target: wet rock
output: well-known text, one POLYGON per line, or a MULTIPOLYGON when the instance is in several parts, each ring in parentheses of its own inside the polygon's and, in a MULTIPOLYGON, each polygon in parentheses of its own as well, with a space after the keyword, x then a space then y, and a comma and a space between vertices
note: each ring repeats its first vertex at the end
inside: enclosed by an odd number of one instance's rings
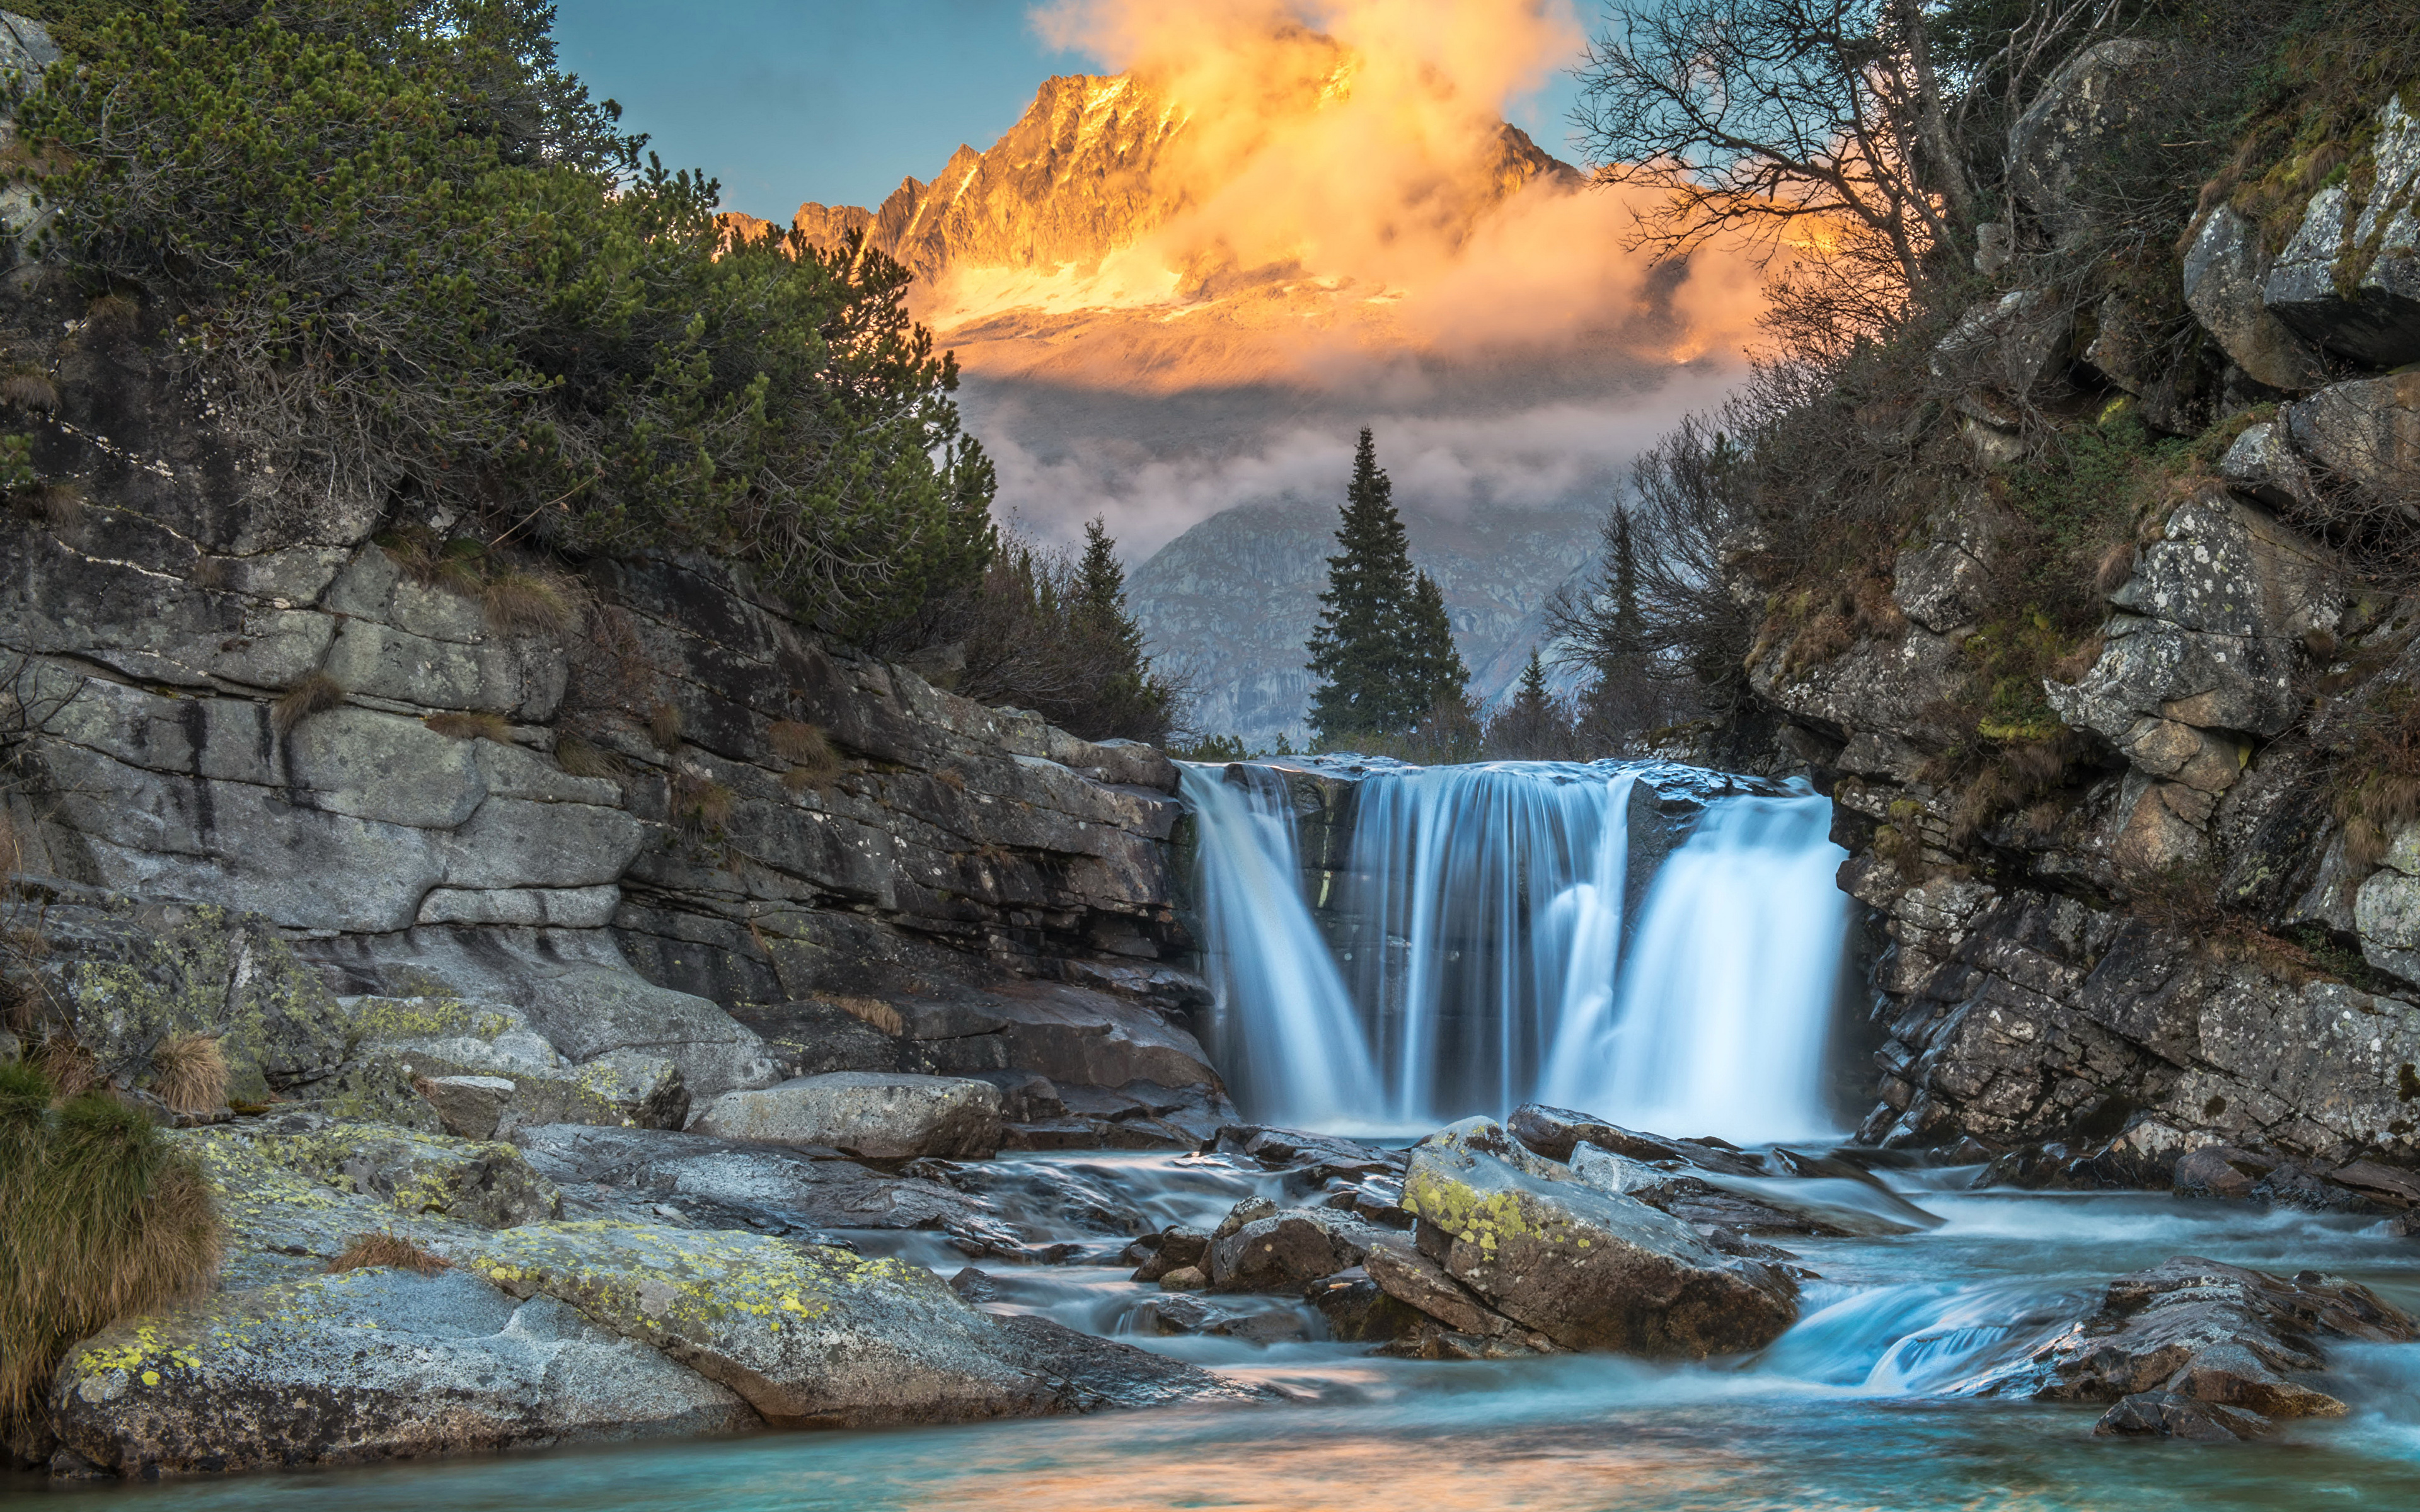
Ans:
POLYGON ((1235 1404, 1274 1399, 1278 1394, 1267 1388, 1239 1382, 1168 1357, 1072 1330, 1046 1318, 1016 1314, 996 1319, 1004 1359, 1033 1375, 1051 1392, 1054 1411, 1078 1412, 1195 1404, 1235 1404))
POLYGON ((1381 1343, 1414 1335, 1431 1317, 1382 1288, 1366 1269, 1357 1267, 1313 1281, 1305 1289, 1304 1298, 1324 1316, 1330 1336, 1338 1341, 1381 1343))
POLYGON ((742 1432, 762 1423, 737 1393, 587 1319, 578 1308, 545 1295, 516 1299, 462 1270, 428 1276, 390 1270, 365 1270, 222 1296, 165 1319, 130 1319, 80 1345, 63 1365, 53 1398, 53 1420, 65 1443, 97 1466, 125 1476, 226 1472, 273 1465, 329 1464, 571 1443, 742 1432))
POLYGON ((1425 1144, 1413 1149, 1406 1183, 1405 1206, 1419 1215, 1424 1241, 1433 1227, 1441 1238, 1445 1271, 1504 1315, 1571 1349, 1609 1349, 1658 1357, 1697 1358, 1761 1347, 1796 1319, 1795 1282, 1768 1265, 1723 1256, 1683 1222, 1632 1198, 1536 1175, 1466 1145, 1425 1144))
POLYGON ((762 1089, 730 1092, 709 1103, 691 1124, 695 1132, 715 1136, 768 1143, 828 1147, 873 1158, 981 1158, 1000 1149, 999 1091, 989 1083, 973 1079, 863 1072, 834 1072, 797 1079, 762 1089))
POLYGON ((2262 291, 2270 271, 2256 227, 2231 208, 2222 204, 2210 210, 2195 233, 2183 263, 2183 287, 2187 305, 2233 363, 2258 384, 2288 393, 2306 392, 2326 381, 2318 351, 2266 305, 2262 291))
POLYGON ((1159 1285, 1163 1290, 1172 1292, 1186 1292, 1202 1290, 1209 1285, 1209 1279, 1205 1272, 1198 1266, 1184 1266, 1169 1272, 1160 1278, 1159 1285))
POLYGON ((1579 1113, 1531 1103, 1517 1108, 1504 1128, 1526 1148, 1550 1160, 1568 1163, 1582 1142, 1634 1161, 1651 1164, 1665 1162, 1741 1175, 1758 1174, 1762 1166, 1732 1148, 1706 1141, 1671 1138, 1627 1130, 1579 1113))
POLYGON ((2121 1399, 2097 1422, 2093 1432, 2098 1436, 2168 1437, 2206 1443, 2231 1442, 2257 1437, 2273 1425, 2258 1414, 2202 1401, 2175 1393, 2140 1393, 2121 1399))
POLYGON ((721 1139, 695 1134, 574 1125, 518 1128, 511 1135, 534 1166, 588 1207, 624 1217, 638 1218, 673 1203, 703 1226, 814 1235, 830 1230, 937 1228, 975 1248, 1018 1250, 1021 1240, 984 1200, 921 1175, 882 1173, 848 1161, 785 1147, 721 1139))
POLYGON ((1249 1159, 1266 1169, 1295 1172, 1317 1185, 1335 1180, 1355 1180, 1373 1176, 1400 1175, 1405 1159, 1401 1150, 1388 1150, 1336 1136, 1265 1127, 1230 1124, 1220 1127, 1203 1149, 1249 1159))
POLYGON ((1237 1338, 1258 1344, 1307 1339, 1310 1331, 1304 1319, 1291 1308, 1244 1307, 1196 1294, 1165 1294, 1139 1304, 1127 1318, 1135 1334, 1168 1336, 1194 1335, 1237 1338))
POLYGON ((1366 1276, 1385 1293, 1456 1333, 1497 1337, 1516 1331, 1517 1325, 1493 1311, 1450 1273, 1442 1264, 1419 1252, 1413 1245, 1399 1242, 1378 1244, 1368 1251, 1363 1263, 1366 1276))
POLYGON ((1210 1242, 1207 1270, 1213 1290, 1298 1293, 1308 1282, 1360 1264, 1379 1230, 1332 1210, 1296 1208, 1256 1218, 1210 1242))
POLYGON ((2172 1185, 2177 1196, 2242 1200, 2252 1197, 2257 1183, 2277 1166, 2276 1160, 2226 1145, 2211 1145, 2190 1151, 2177 1160, 2172 1185))
POLYGON ((2420 359, 2420 216, 2414 216, 2414 189, 2420 186, 2420 129, 2397 96, 2380 109, 2380 130, 2368 146, 2368 184, 2357 202, 2346 184, 2333 183, 2313 194, 2304 218, 2263 285, 2264 302, 2279 318, 2319 346, 2372 367, 2389 368, 2420 359))
MULTIPOLYGON (((2343 1415, 2344 1403, 2292 1378, 2323 1366, 2322 1339, 2403 1342, 2420 1336, 2420 1321, 2357 1284, 2308 1271, 2288 1278, 2197 1258, 2180 1257, 2113 1281, 2095 1313, 2035 1350, 2018 1377, 2038 1399, 2118 1401, 2147 1394, 2168 1394, 2199 1403, 2277 1418, 2343 1415)), ((2146 1407, 2123 1418, 2136 1424, 2153 1420, 2146 1407)), ((2135 1426, 2112 1431, 2151 1431, 2135 1426)))
POLYGON ((1171 1227, 1151 1240, 1151 1254, 1140 1263, 1130 1279, 1142 1283, 1157 1282, 1173 1271, 1186 1268, 1201 1268, 1206 1260, 1210 1244, 1210 1235, 1200 1230, 1180 1227, 1171 1227))

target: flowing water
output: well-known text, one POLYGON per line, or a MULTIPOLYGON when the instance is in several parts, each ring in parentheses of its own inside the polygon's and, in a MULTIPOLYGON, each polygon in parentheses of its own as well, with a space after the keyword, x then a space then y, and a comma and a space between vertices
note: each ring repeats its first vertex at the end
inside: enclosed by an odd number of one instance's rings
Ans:
MULTIPOLYGON (((1972 1191, 1975 1169, 1882 1168, 1875 1179, 1789 1182, 1879 1237, 1789 1242, 1809 1270, 1798 1324, 1754 1357, 1671 1366, 1595 1354, 1478 1364, 1388 1360, 1326 1338, 1319 1314, 1290 1297, 1213 1298, 1215 1331, 1161 1336, 1162 1291, 1128 1281, 1127 1240, 1175 1223, 1209 1227, 1241 1198, 1312 1199, 1293 1179, 1224 1155, 1070 1153, 968 1164, 954 1178, 1039 1247, 1070 1245, 1060 1266, 987 1264, 993 1308, 1032 1312, 1268 1386, 1284 1399, 1263 1405, 886 1432, 791 1434, 60 1493, 159 1508, 355 1512, 441 1506, 458 1512, 948 1508, 1071 1512, 1183 1507, 1339 1512, 1427 1509, 1898 1509, 1949 1512, 2420 1506, 2420 1346, 2338 1348, 2319 1386, 2352 1405, 2348 1419, 2289 1423, 2265 1442, 2211 1445, 2093 1438, 2097 1409, 1994 1396, 2030 1348, 2085 1310, 2112 1275, 2187 1254, 2287 1273, 2321 1267, 2420 1308, 2420 1247, 2375 1220, 2142 1195, 1972 1191)), ((1263 767, 1187 768, 1183 786, 1201 835, 1197 896, 1226 1068, 1247 1109, 1273 1121, 1347 1129, 1501 1110, 1531 1095, 1673 1134, 1799 1140, 1824 1125, 1817 1075, 1847 928, 1822 797, 1696 790, 1700 814, 1668 856, 1658 848, 1668 770, 1527 765, 1365 776, 1347 876, 1307 902, 1293 810, 1282 777, 1263 767)), ((964 1261, 937 1233, 861 1232, 858 1247, 956 1273, 964 1261)), ((1776 1176, 1718 1179, 1751 1192, 1779 1184, 1776 1176)))
MULTIPOLYGON (((1298 1196, 1278 1177, 1215 1157, 1081 1154, 998 1161, 987 1169, 986 1195, 1022 1228, 1085 1246, 1073 1265, 995 1269, 999 1308, 1032 1311, 1280 1389, 1289 1402, 884 1432, 790 1434, 64 1493, 177 1512, 371 1512, 427 1507, 495 1512, 773 1512, 939 1507, 1066 1512, 1187 1507, 1306 1512, 1835 1509, 2210 1512, 2240 1508, 2407 1508, 2420 1504, 2420 1347, 2342 1348, 2321 1386, 2353 1405, 2350 1419, 2295 1423, 2263 1443, 2205 1445, 2092 1438, 2095 1409, 1959 1395, 2115 1273, 2185 1253, 2288 1272, 2316 1263, 2366 1281, 2407 1306, 2420 1305, 2420 1251, 2371 1221, 2145 1196, 1964 1192, 1972 1170, 1886 1173, 1899 1196, 1941 1219, 1938 1227, 1887 1239, 1792 1242, 1811 1270, 1802 1322, 1755 1358, 1666 1366, 1600 1355, 1452 1365, 1383 1359, 1319 1338, 1316 1314, 1286 1298, 1232 1298, 1249 1319, 1236 1336, 1156 1337, 1139 1331, 1157 1292, 1107 1262, 1133 1226, 1212 1221, 1243 1196, 1298 1196)), ((859 1233, 859 1244, 954 1272, 962 1261, 930 1235, 859 1233)))
POLYGON ((1501 1115, 1527 1100, 1589 1109, 1628 1125, 1753 1142, 1818 1136, 1835 1122, 1822 1103, 1823 1051, 1835 1009, 1849 910, 1834 878, 1845 853, 1829 841, 1829 801, 1809 792, 1710 796, 1680 847, 1655 866, 1660 832, 1693 821, 1658 812, 1659 786, 1703 792, 1705 773, 1634 764, 1502 763, 1453 767, 1363 769, 1354 787, 1349 858, 1322 899, 1310 900, 1282 771, 1260 764, 1186 768, 1183 793, 1198 818, 1197 884, 1220 1062, 1248 1118, 1331 1132, 1425 1130, 1473 1113, 1501 1115))

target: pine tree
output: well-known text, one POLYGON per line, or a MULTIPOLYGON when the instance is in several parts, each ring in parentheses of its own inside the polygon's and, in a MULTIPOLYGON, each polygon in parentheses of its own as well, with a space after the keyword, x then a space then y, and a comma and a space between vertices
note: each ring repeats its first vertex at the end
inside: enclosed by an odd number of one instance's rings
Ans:
POLYGON ((1309 642, 1310 669, 1318 680, 1310 720, 1323 742, 1367 733, 1395 734, 1409 731, 1443 699, 1460 700, 1466 678, 1437 585, 1411 565, 1405 532, 1391 500, 1391 483, 1376 464, 1373 433, 1365 427, 1359 434, 1354 469, 1337 534, 1341 554, 1328 558, 1329 584, 1320 596, 1321 613, 1309 642))
POLYGON ((1614 579, 1615 597, 1614 625, 1616 648, 1623 655, 1636 657, 1644 651, 1644 629, 1639 608, 1637 558, 1627 511, 1617 505, 1613 513, 1615 562, 1614 579))
POLYGON ((1550 710, 1550 698, 1546 689, 1546 677, 1539 650, 1533 646, 1531 655, 1520 677, 1512 707, 1526 723, 1535 724, 1550 710))
POLYGON ((1085 545, 1078 565, 1076 615, 1087 627, 1106 637, 1126 652, 1139 677, 1143 670, 1143 636, 1127 608, 1123 569, 1116 557, 1113 539, 1107 534, 1104 521, 1097 516, 1085 526, 1085 545))

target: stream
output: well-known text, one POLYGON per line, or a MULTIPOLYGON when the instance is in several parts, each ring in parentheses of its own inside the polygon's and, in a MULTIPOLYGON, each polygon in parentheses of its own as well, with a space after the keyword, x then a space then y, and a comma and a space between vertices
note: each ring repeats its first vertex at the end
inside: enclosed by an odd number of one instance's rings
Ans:
MULTIPOLYGON (((2352 1405, 2349 1419, 2290 1423, 2267 1441, 2216 1445, 2093 1438, 2100 1408, 1958 1396, 1960 1385, 2023 1343, 2057 1304, 2090 1295, 2112 1275, 2183 1253, 2282 1272, 2318 1265, 2370 1284, 2391 1301, 2420 1307, 2420 1255, 2375 1220, 2143 1195, 1965 1191, 1972 1167, 1884 1172, 1896 1194, 1944 1221, 1938 1228, 1884 1239, 1792 1240, 1809 1270, 1800 1323, 1749 1359, 1675 1367, 1593 1354, 1490 1363, 1431 1363, 1370 1356, 1365 1346, 1325 1342, 1317 1312, 1287 1298, 1230 1298, 1262 1336, 1154 1336, 1137 1324, 1162 1291, 1127 1280, 1122 1223, 1212 1225, 1244 1196, 1301 1197, 1280 1177, 1218 1156, 1067 1154, 987 1162, 979 1185, 1005 1217, 1030 1233, 1079 1246, 1067 1265, 991 1268, 996 1309, 1032 1311, 1279 1389, 1290 1402, 929 1429, 790 1434, 59 1493, 159 1509, 321 1508, 341 1512, 442 1506, 459 1512, 1017 1507, 1047 1512, 1124 1508, 1950 1509, 2413 1507, 2420 1498, 2420 1347, 2340 1347, 2320 1386, 2352 1405)), ((856 1232, 856 1244, 956 1273, 965 1261, 933 1235, 856 1232)))

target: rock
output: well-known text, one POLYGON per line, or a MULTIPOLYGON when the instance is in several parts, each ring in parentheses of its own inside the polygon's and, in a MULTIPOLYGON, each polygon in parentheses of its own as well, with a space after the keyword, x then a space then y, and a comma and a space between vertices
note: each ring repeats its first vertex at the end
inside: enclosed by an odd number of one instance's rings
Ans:
POLYGON ((1116 1395, 1085 1384, 1089 1358, 1143 1368, 1109 1341, 1074 1342, 1054 1327, 1019 1331, 969 1307, 928 1270, 894 1260, 866 1260, 834 1249, 740 1234, 682 1232, 600 1222, 505 1231, 468 1261, 469 1268, 517 1297, 547 1295, 568 1301, 587 1316, 728 1386, 776 1426, 940 1422, 1082 1409, 1088 1398, 1116 1395))
POLYGON ((1160 1277, 1159 1284, 1163 1290, 1173 1292, 1185 1292, 1201 1290, 1209 1285, 1209 1279, 1205 1272, 1198 1266, 1186 1266, 1169 1272, 1160 1277))
POLYGON ((2420 512, 2412 497, 2413 473, 2420 469, 2420 373, 2408 373, 2330 386, 2281 410, 2280 420, 2294 446, 2335 477, 2374 500, 2395 506, 2408 516, 2420 512))
POLYGON ((1526 1148, 1550 1160, 1568 1163, 1582 1142, 1643 1164, 1671 1163, 1742 1175, 1753 1175, 1762 1170, 1759 1164, 1735 1150, 1701 1141, 1675 1139, 1627 1130, 1578 1113, 1530 1103, 1516 1109, 1505 1128, 1526 1148))
POLYGON ((1986 384, 2012 400, 2031 394, 2066 344, 2073 320, 2067 304, 2046 290, 2018 290, 1969 309, 1936 345, 1929 363, 1934 377, 1947 382, 1965 385, 1986 384))
POLYGON ((1697 1358, 1761 1347, 1796 1319, 1795 1284, 1787 1274, 1761 1263, 1723 1257, 1682 1222, 1633 1199, 1529 1174, 1504 1160, 1469 1148, 1427 1144, 1412 1151, 1404 1204, 1446 1240, 1445 1270, 1497 1311, 1569 1349, 1610 1349, 1655 1357, 1697 1358))
POLYGON ((53 1420, 64 1443, 98 1466, 127 1477, 224 1472, 279 1465, 329 1464, 571 1443, 742 1432, 762 1426, 757 1413, 736 1393, 544 1295, 517 1300, 460 1269, 427 1277, 393 1270, 364 1270, 221 1296, 164 1319, 130 1319, 76 1348, 62 1367, 52 1397, 53 1420))
POLYGON ((447 1133, 457 1137, 481 1141, 493 1139, 505 1109, 516 1089, 516 1084, 507 1078, 485 1076, 445 1076, 423 1078, 416 1087, 436 1111, 447 1133))
POLYGON ((2177 1160, 2172 1187, 2177 1196, 2242 1200, 2252 1197, 2257 1182, 2276 1167, 2277 1161, 2227 1145, 2211 1145, 2190 1151, 2177 1160))
POLYGON ((1157 1282, 1175 1270, 1187 1268, 1202 1268, 1207 1259, 1211 1236, 1198 1229, 1171 1227, 1154 1238, 1153 1254, 1140 1263, 1130 1279, 1141 1283, 1157 1282))
POLYGON ((498 1099, 490 1138, 524 1124, 579 1122, 646 1128, 677 1128, 687 1118, 690 1097, 676 1061, 638 1048, 614 1049, 575 1065, 532 1026, 526 1015, 506 1004, 448 996, 391 997, 362 995, 338 1000, 356 1059, 393 1066, 420 1088, 422 1082, 464 1077, 502 1080, 510 1086, 498 1099))
POLYGON ((2320 494, 2304 460, 2288 443, 2286 429, 2274 422, 2262 422, 2247 428, 2223 455, 2219 472, 2233 486, 2274 509, 2310 510, 2320 506, 2320 494))
POLYGON ((2185 301, 2229 359, 2256 382, 2287 393, 2305 392, 2325 382, 2325 373, 2315 349, 2275 316, 2262 301, 2268 271, 2256 227, 2226 205, 2211 208, 2195 232, 2182 265, 2185 301))
POLYGON ((707 1103, 727 1091, 765 1087, 779 1075, 762 1040, 710 1000, 655 985, 633 974, 600 966, 576 966, 537 981, 525 1007, 530 1023, 573 1062, 586 1062, 617 1051, 635 1050, 671 1059, 677 1067, 690 1098, 707 1103))
POLYGON ((1309 1332, 1304 1319, 1291 1308, 1244 1307, 1190 1294, 1165 1294, 1140 1304, 1127 1317, 1127 1326, 1138 1335, 1168 1336, 1193 1335, 1239 1338, 1259 1344, 1305 1339, 1309 1332))
POLYGON ((1047 1319, 1028 1314, 997 1319, 1005 1359, 1035 1375, 1054 1391, 1057 1410, 1078 1412, 1182 1405, 1235 1404, 1268 1400, 1279 1395, 1268 1388, 1241 1383, 1173 1359, 1073 1330, 1047 1319))
POLYGON ((2415 189, 2420 189, 2420 128, 2396 96, 2380 110, 2380 131, 2368 146, 2370 174, 2361 201, 2354 201, 2349 184, 2331 183, 2314 194, 2296 231, 2264 283, 2263 301, 2280 319, 2314 343, 2369 366, 2388 369, 2420 359, 2420 216, 2414 216, 2415 189))
POLYGON ((1368 1279, 1388 1295, 1453 1332, 1482 1336, 1500 1336, 1515 1331, 1515 1324, 1490 1309, 1437 1262, 1408 1243, 1383 1243, 1369 1249, 1363 1262, 1368 1279))
POLYGON ((729 1092, 706 1106, 690 1126, 696 1133, 735 1139, 804 1146, 824 1146, 873 1158, 985 1158, 1000 1148, 999 1091, 989 1083, 973 1079, 855 1072, 834 1072, 794 1080, 758 1090, 729 1092))
POLYGON ((944 1230, 970 1251, 1016 1252, 1022 1241, 983 1200, 929 1177, 877 1172, 850 1161, 818 1157, 781 1146, 726 1140, 697 1134, 565 1124, 518 1128, 511 1134, 535 1169, 588 1203, 628 1219, 643 1220, 669 1203, 703 1226, 815 1237, 829 1230, 924 1228, 944 1230))
MULTIPOLYGON (((2039 1399, 2117 1401, 2152 1393, 2273 1418, 2344 1415, 2345 1404, 2289 1377, 2323 1366, 2322 1337, 2383 1342, 2420 1338, 2420 1322, 2357 1284, 2310 1272, 2287 1278, 2197 1258, 2182 1257, 2112 1281, 2096 1313, 2034 1351, 2014 1378, 2039 1399)), ((2111 1431, 2160 1431, 2141 1427, 2154 1418, 2139 1407, 2111 1431)))
POLYGON ((486 1228, 504 1228, 549 1220, 559 1214, 563 1201, 558 1188, 535 1170, 514 1146, 427 1135, 369 1124, 334 1124, 321 1130, 264 1142, 262 1151, 269 1160, 325 1180, 340 1180, 351 1190, 382 1201, 398 1213, 447 1219, 486 1228))
POLYGON ((2091 225, 2095 212, 2077 194, 2086 181, 2102 171, 2110 156, 2127 151, 2131 131, 2160 98, 2157 76, 2175 66, 2177 54, 2171 46, 2134 39, 2118 39, 2087 46, 2066 62, 2042 85, 2035 100, 2010 130, 2008 156, 2009 191, 2054 243, 2064 243, 2091 225))
POLYGON ((2093 1432, 2099 1436, 2172 1437, 2196 1442, 2230 1442, 2256 1437, 2272 1426, 2257 1414, 2196 1400, 2177 1393, 2141 1393, 2122 1398, 2098 1420, 2093 1432))
POLYGON ((1357 1220, 1329 1209, 1295 1209, 1258 1218, 1212 1239, 1206 1270, 1212 1289, 1220 1291, 1299 1293, 1309 1282, 1360 1264, 1377 1231, 1357 1220))
POLYGON ((1305 1288, 1304 1299, 1323 1314, 1330 1337, 1345 1343, 1382 1343, 1414 1335, 1429 1317, 1380 1288, 1367 1270, 1354 1268, 1313 1281, 1305 1288))

